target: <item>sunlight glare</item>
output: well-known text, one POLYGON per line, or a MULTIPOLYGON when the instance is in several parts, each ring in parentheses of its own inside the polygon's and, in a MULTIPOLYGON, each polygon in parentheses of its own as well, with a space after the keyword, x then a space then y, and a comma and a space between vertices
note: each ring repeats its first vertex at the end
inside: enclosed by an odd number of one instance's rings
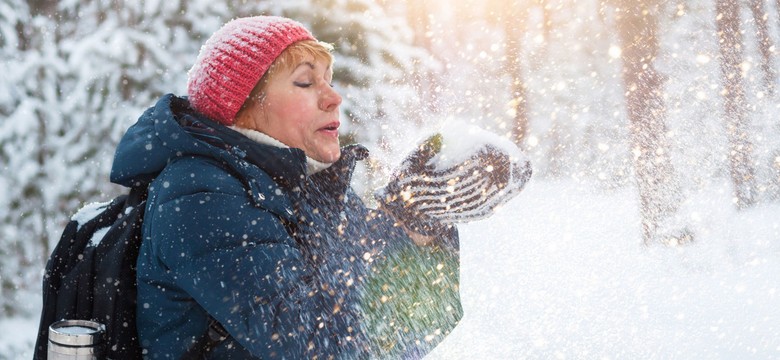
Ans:
POLYGON ((621 57, 622 53, 622 49, 617 45, 611 45, 609 48, 608 52, 610 57, 613 59, 617 59, 621 57))
POLYGON ((533 135, 532 135, 527 138, 527 143, 529 147, 534 147, 538 145, 539 145, 539 138, 533 135))

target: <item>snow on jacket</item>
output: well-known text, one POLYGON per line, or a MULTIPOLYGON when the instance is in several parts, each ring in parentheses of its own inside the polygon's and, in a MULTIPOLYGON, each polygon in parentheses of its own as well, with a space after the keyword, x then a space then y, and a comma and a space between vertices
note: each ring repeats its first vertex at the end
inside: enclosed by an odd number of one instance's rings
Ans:
POLYGON ((143 231, 144 239, 138 260, 138 333, 148 358, 178 358, 207 331, 210 315, 229 332, 229 337, 209 353, 209 358, 337 358, 420 357, 434 347, 456 324, 462 315, 458 294, 458 243, 456 230, 442 236, 434 247, 416 247, 404 232, 380 212, 367 209, 349 185, 355 164, 367 156, 367 150, 358 145, 344 147, 341 159, 326 170, 307 176, 304 151, 260 144, 191 110, 186 99, 166 94, 129 129, 118 146, 110 180, 126 186, 150 183, 143 231))

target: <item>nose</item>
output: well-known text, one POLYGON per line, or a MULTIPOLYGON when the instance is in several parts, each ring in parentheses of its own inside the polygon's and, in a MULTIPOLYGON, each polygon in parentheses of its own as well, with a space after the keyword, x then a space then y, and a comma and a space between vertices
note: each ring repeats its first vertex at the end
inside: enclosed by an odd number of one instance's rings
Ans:
POLYGON ((340 95, 333 87, 328 84, 326 84, 320 94, 319 106, 321 110, 326 111, 333 111, 337 109, 340 105, 342 101, 342 97, 340 95))

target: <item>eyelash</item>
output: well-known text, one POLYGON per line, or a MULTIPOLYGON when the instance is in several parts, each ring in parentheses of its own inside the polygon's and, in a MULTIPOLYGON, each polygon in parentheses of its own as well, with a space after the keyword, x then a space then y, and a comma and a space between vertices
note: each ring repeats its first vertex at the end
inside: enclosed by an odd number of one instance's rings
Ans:
MULTIPOLYGON (((305 83, 297 82, 293 82, 294 85, 303 88, 307 88, 313 85, 312 83, 305 83)), ((331 87, 334 87, 334 83, 331 82, 327 84, 331 87)))

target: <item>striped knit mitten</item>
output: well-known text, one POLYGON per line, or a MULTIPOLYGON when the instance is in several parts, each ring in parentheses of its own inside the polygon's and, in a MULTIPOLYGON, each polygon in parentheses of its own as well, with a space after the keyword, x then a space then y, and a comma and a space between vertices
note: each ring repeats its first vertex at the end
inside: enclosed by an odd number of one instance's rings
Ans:
POLYGON ((403 161, 386 186, 377 190, 374 195, 384 208, 411 230, 424 235, 440 234, 447 227, 455 223, 475 221, 489 216, 496 207, 505 203, 520 192, 531 176, 530 162, 516 146, 507 140, 482 130, 471 129, 471 133, 445 134, 438 133, 425 140, 403 161))

